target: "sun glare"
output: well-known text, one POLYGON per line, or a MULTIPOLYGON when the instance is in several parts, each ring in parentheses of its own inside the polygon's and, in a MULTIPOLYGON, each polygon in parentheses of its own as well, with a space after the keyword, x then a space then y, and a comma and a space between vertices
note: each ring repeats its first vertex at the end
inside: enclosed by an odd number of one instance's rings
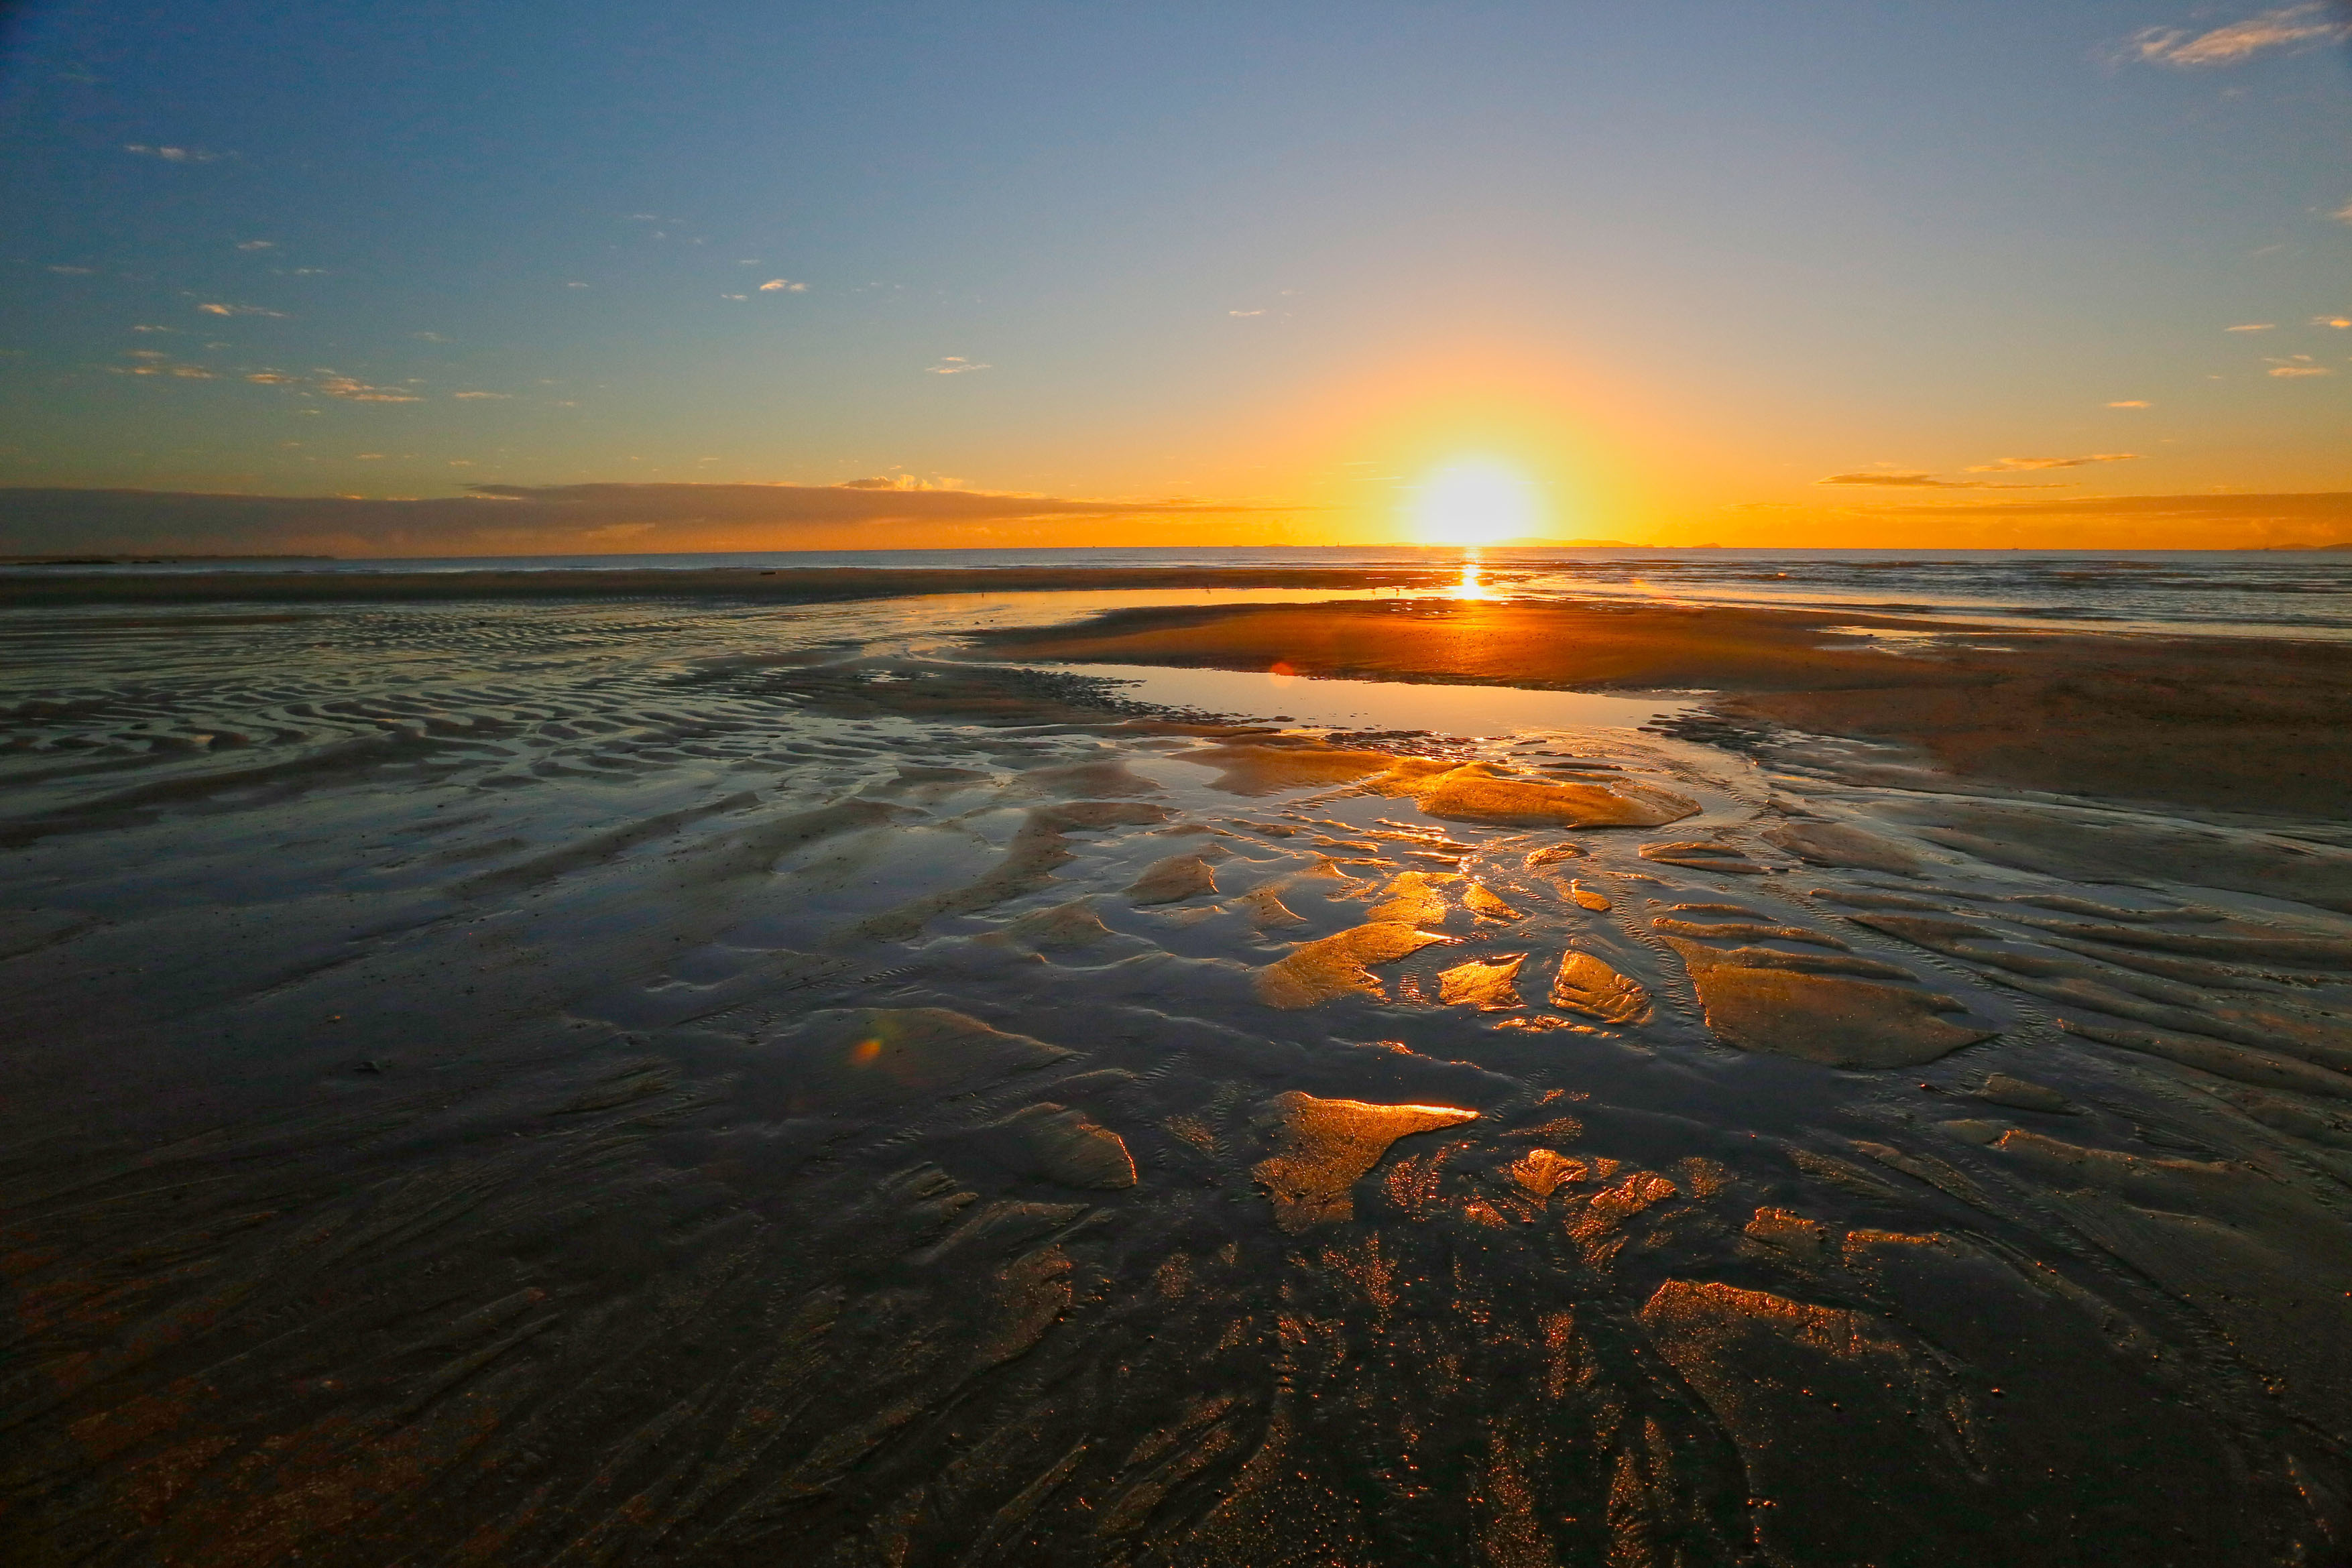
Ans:
POLYGON ((1419 544, 1473 547, 1535 534, 1541 509, 1534 486, 1515 469, 1489 460, 1464 460, 1446 465, 1430 475, 1415 491, 1412 508, 1413 538, 1419 544))

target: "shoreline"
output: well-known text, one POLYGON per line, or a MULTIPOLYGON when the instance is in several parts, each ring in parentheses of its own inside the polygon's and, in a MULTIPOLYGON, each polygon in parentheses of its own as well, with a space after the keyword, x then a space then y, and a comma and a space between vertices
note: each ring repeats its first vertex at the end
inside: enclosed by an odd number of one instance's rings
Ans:
MULTIPOLYGON (((990 632, 973 640, 996 658, 1286 672, 1302 676, 1595 691, 1711 690, 1713 713, 1733 724, 1910 747, 1952 774, 2014 789, 2244 812, 2352 821, 2352 647, 2305 642, 2067 632, 2029 633, 1832 612, 1605 604, 1424 601, 1409 602, 1121 610, 1073 627, 990 632), (1900 632, 1899 645, 1839 628, 1900 632)), ((1916 770, 1860 765, 1853 779, 1918 784, 1916 770)))
POLYGON ((1705 693, 1712 718, 1691 737, 1772 748, 1793 737, 1841 737, 1878 752, 1832 760, 1847 782, 1934 788, 1935 771, 2007 789, 2309 820, 2352 821, 2352 644, 2208 633, 2029 629, 1882 612, 1568 599, 1463 599, 1436 596, 1459 580, 1452 570, 1279 567, 552 569, 352 574, 286 571, 0 578, 0 610, 374 603, 692 601, 786 607, 950 595, 1159 590, 1419 591, 1427 596, 1395 600, 1124 608, 1077 624, 979 632, 967 645, 1000 660, 1289 673, 1310 677, 1585 692, 1705 693))

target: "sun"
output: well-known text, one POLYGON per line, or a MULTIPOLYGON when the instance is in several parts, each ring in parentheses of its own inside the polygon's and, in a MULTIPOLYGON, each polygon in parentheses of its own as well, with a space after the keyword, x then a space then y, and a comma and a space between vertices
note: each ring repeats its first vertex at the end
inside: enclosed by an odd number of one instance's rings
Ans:
POLYGON ((1536 534, 1542 507, 1533 483, 1507 465, 1486 459, 1459 459, 1432 472, 1412 493, 1411 507, 1413 540, 1425 545, 1473 547, 1536 534))

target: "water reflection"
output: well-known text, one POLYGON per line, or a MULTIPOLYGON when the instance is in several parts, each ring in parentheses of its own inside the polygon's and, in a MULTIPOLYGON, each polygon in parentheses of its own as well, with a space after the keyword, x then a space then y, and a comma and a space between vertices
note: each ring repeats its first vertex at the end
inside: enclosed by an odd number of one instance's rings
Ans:
POLYGON ((1485 581, 1483 566, 1475 551, 1465 552, 1460 581, 1446 591, 1447 597, 1458 600, 1486 600, 1495 597, 1495 590, 1485 581))

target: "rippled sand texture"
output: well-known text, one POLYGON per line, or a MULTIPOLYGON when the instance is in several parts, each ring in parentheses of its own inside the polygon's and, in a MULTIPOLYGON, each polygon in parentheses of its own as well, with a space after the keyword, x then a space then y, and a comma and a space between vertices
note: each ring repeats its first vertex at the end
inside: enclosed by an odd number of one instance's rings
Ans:
POLYGON ((1618 733, 1342 740, 1134 718, 1064 683, 905 658, 884 610, 376 606, 293 614, 22 617, 7 625, 0 1257, 0 1547, 10 1563, 1097 1564, 2312 1563, 2342 1560, 2352 1494, 2352 857, 2328 825, 2267 831, 1931 788, 1860 789, 1685 742, 1618 733))

